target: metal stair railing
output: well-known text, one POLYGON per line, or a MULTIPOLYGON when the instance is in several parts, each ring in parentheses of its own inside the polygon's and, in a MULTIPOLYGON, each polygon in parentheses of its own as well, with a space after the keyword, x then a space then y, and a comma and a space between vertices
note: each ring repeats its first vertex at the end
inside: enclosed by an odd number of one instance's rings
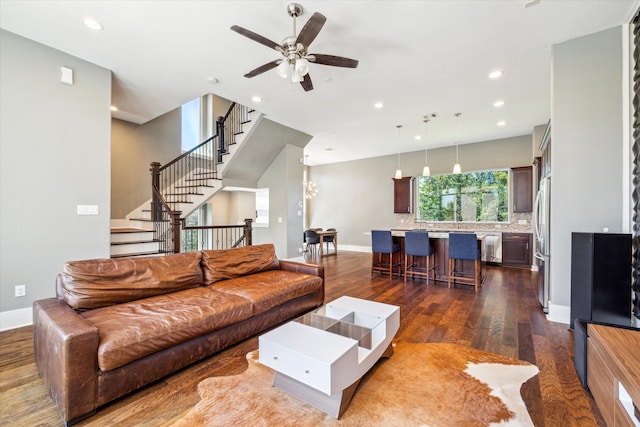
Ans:
POLYGON ((180 218, 182 211, 177 208, 182 203, 192 203, 191 196, 201 194, 202 187, 212 187, 215 180, 222 179, 218 174, 218 165, 222 163, 223 155, 229 153, 230 146, 236 143, 236 135, 242 134, 242 126, 250 121, 248 116, 252 110, 245 106, 233 102, 225 115, 217 118, 216 123, 216 134, 190 150, 182 154, 163 166, 157 162, 151 163, 152 186, 151 218, 154 223, 154 230, 159 229, 155 238, 161 241, 160 246, 170 253, 180 253, 180 232, 184 218, 180 218), (161 224, 167 220, 171 222, 171 233, 167 233, 161 224), (162 239, 170 239, 165 243, 162 239))

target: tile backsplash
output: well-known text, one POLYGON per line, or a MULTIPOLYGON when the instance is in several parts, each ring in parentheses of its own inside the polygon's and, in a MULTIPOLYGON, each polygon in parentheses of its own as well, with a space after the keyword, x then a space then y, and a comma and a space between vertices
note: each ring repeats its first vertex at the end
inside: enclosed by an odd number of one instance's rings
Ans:
POLYGON ((532 217, 532 213, 511 213, 510 223, 493 223, 441 222, 432 222, 416 221, 415 214, 396 214, 396 228, 404 229, 450 230, 489 231, 501 232, 503 231, 512 232, 532 232, 532 225, 531 221, 532 217))

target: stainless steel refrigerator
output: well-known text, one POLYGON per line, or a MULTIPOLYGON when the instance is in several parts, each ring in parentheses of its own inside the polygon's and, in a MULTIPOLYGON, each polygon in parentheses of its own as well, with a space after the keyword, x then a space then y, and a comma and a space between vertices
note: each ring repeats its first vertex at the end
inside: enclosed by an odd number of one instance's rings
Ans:
POLYGON ((550 203, 551 175, 543 177, 540 181, 539 188, 535 199, 533 212, 534 242, 535 251, 534 255, 538 269, 538 299, 545 313, 548 313, 549 305, 550 273, 550 253, 549 248, 550 224, 550 203))

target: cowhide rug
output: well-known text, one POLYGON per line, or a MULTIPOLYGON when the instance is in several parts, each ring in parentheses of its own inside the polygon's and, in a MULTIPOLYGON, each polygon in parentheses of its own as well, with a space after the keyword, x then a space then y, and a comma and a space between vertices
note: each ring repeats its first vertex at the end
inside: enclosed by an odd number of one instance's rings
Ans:
POLYGON ((395 352, 389 359, 381 359, 362 380, 346 412, 337 420, 279 389, 272 387, 273 370, 259 363, 257 351, 247 354, 249 368, 239 375, 207 378, 198 385, 201 401, 181 419, 172 425, 176 427, 209 426, 413 426, 534 426, 520 395, 520 386, 538 373, 538 367, 525 362, 452 344, 438 343, 396 343, 395 352))

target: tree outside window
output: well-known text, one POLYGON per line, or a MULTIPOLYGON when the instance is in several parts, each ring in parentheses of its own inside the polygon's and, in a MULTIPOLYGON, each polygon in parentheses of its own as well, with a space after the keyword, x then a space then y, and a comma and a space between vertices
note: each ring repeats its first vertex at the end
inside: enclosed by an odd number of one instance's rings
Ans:
POLYGON ((418 183, 418 220, 438 222, 454 222, 458 221, 467 222, 508 222, 509 190, 509 170, 491 170, 470 173, 419 177, 418 183))

